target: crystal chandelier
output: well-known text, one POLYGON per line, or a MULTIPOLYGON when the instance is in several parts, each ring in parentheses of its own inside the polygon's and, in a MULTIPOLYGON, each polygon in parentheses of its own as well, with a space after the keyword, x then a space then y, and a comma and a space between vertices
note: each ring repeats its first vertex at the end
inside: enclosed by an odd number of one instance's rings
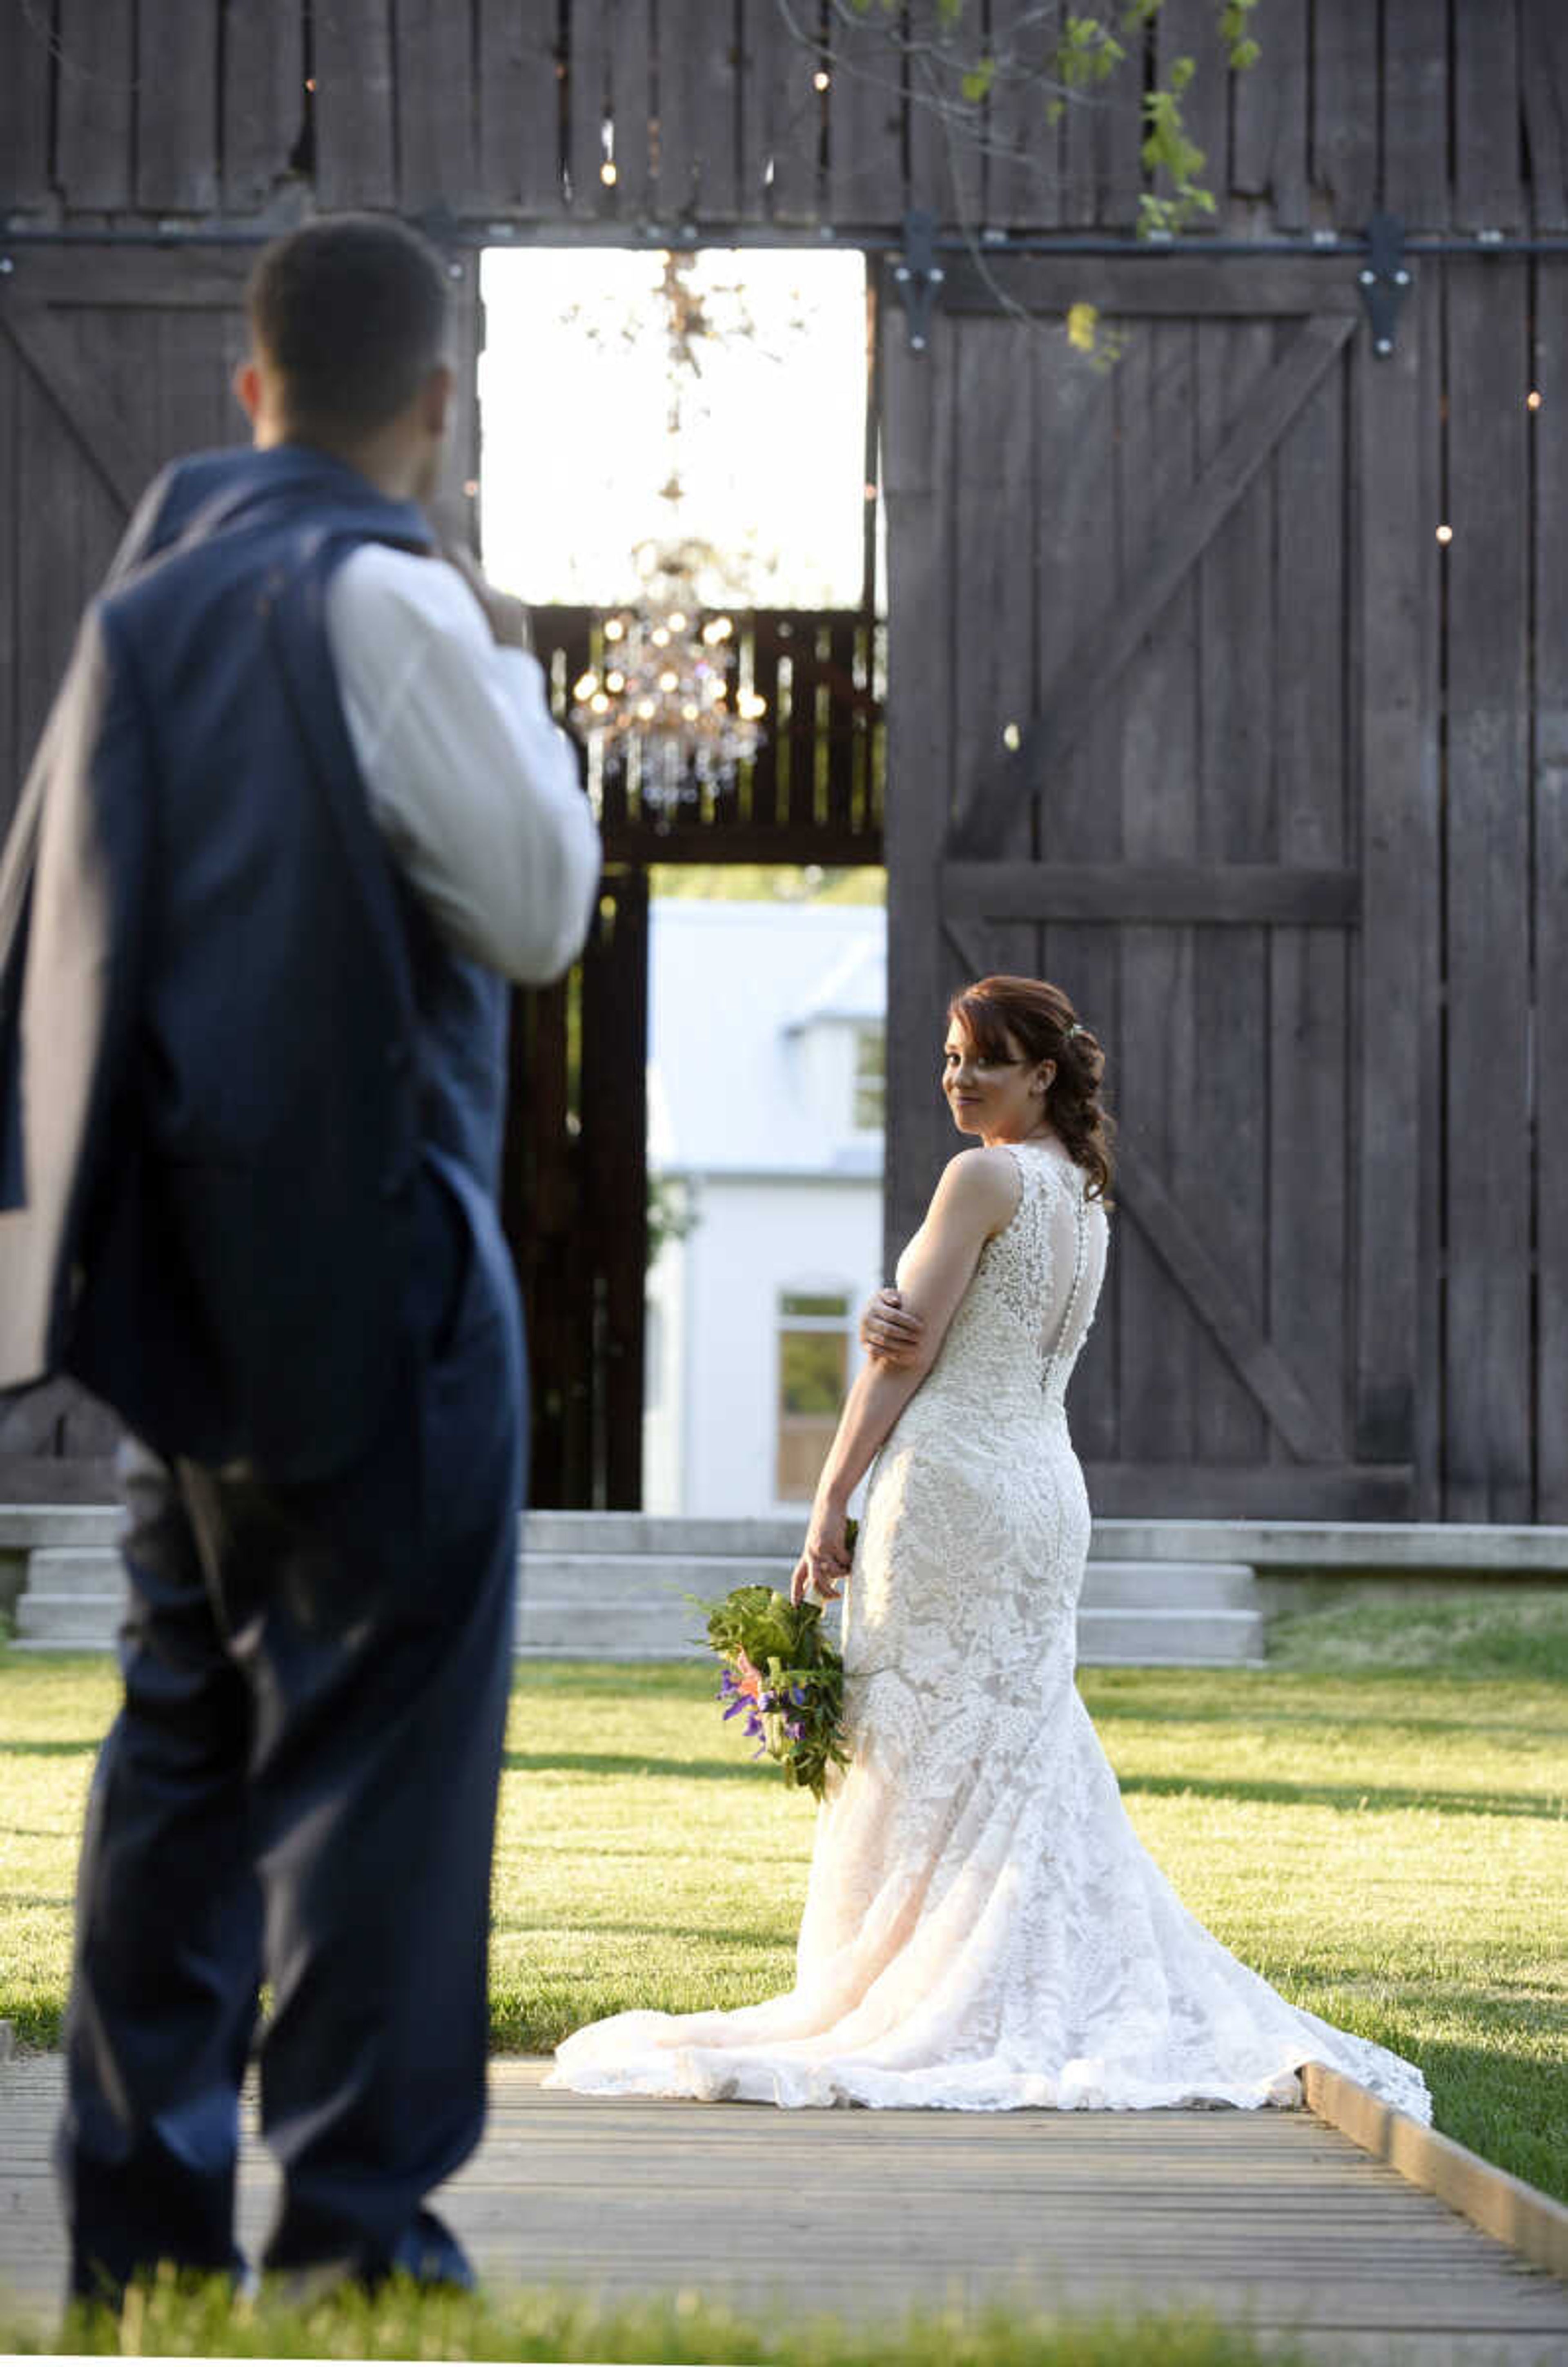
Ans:
POLYGON ((689 279, 694 256, 666 253, 660 294, 667 311, 671 378, 667 426, 671 465, 660 495, 670 507, 669 533, 636 552, 644 589, 636 605, 604 615, 598 627, 603 656, 574 683, 570 721, 588 747, 592 785, 601 792, 606 776, 621 776, 643 806, 663 813, 733 785, 738 766, 753 757, 761 742, 766 701, 750 690, 732 690, 736 662, 733 619, 720 613, 703 620, 696 597, 699 572, 712 573, 716 555, 708 546, 680 536, 682 373, 699 374, 694 344, 712 332, 689 279))
POLYGON ((572 725, 584 737, 601 785, 606 771, 620 771, 643 805, 666 810, 732 784, 738 766, 756 754, 766 701, 745 689, 731 697, 735 657, 733 619, 723 613, 700 620, 694 583, 704 552, 691 543, 643 547, 644 594, 636 606, 609 614, 601 621, 602 662, 583 673, 573 686, 572 725))

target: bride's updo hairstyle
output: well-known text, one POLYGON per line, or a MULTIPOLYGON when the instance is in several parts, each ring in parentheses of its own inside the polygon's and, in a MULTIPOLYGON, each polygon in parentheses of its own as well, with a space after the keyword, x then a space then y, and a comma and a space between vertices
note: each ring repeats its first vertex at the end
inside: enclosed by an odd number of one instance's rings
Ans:
POLYGON ((1099 1095, 1106 1060, 1098 1038, 1078 1020, 1069 999, 1054 983, 1010 976, 991 976, 974 982, 952 999, 948 1014, 981 1059, 1005 1062, 1021 1052, 1031 1064, 1052 1060, 1056 1070, 1043 1099, 1046 1116, 1070 1155, 1089 1175, 1087 1196, 1109 1203, 1113 1176, 1114 1123, 1099 1095))

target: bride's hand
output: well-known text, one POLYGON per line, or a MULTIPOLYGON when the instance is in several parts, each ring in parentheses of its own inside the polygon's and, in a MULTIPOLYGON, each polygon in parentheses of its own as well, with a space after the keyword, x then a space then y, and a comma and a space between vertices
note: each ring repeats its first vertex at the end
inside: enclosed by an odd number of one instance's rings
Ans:
POLYGON ((791 1601, 797 1606, 813 1591, 823 1601, 839 1600, 841 1593, 840 1580, 849 1575, 851 1561, 847 1542, 847 1514, 840 1509, 814 1509, 806 1544, 791 1579, 791 1601))

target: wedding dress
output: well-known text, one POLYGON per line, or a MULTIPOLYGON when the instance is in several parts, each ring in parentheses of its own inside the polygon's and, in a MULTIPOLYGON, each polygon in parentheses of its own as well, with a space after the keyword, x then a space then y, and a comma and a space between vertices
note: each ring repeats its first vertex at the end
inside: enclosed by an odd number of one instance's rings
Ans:
POLYGON ((931 1368, 875 1461, 845 1603, 846 1723, 852 1762, 820 1808, 792 1992, 739 2010, 677 2015, 628 2011, 581 2029, 561 2045, 546 2084, 587 2092, 975 2110, 1296 2103, 1299 2065, 1321 2059, 1423 2121, 1431 2110, 1416 2067, 1289 2004, 1189 1915, 1138 1840, 1074 1681, 1076 1613, 1091 1524, 1082 1476, 1070 1439, 1062 1395, 1091 1321, 1105 1266, 1108 1218, 1064 1149, 1049 1140, 1014 1145, 1021 1195, 1010 1223, 987 1244, 931 1368))

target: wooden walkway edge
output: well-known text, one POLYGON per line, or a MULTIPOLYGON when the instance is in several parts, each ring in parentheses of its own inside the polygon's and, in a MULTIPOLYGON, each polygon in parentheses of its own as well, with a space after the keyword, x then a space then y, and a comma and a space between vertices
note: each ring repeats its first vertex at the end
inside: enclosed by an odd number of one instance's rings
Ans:
POLYGON ((1568 2279, 1568 2207, 1490 2163, 1451 2139, 1387 2105, 1358 2082, 1321 2063, 1303 2066, 1303 2083, 1307 2105, 1317 2116, 1416 2185, 1433 2194, 1536 2266, 1560 2279, 1568 2279))
MULTIPOLYGON (((546 2060, 507 2056, 492 2063, 491 2116, 484 2142, 439 2200, 494 2287, 555 2285, 615 2300, 693 2290, 748 2315, 832 2311, 852 2320, 899 2321, 914 2309, 995 2303, 1047 2313, 1197 2307, 1251 2328, 1263 2345, 1291 2340, 1318 2367, 1558 2367, 1568 2355, 1568 2291, 1310 2111, 974 2113, 852 2112, 579 2096, 543 2089, 546 2060)), ((0 2322, 50 2325, 62 2283, 63 2245, 49 2161, 63 2078, 59 2056, 26 2056, 0 2065, 0 2322)), ((240 2238, 254 2254, 268 2218, 275 2179, 256 2134, 254 2093, 247 2095, 240 2180, 240 2238)))

